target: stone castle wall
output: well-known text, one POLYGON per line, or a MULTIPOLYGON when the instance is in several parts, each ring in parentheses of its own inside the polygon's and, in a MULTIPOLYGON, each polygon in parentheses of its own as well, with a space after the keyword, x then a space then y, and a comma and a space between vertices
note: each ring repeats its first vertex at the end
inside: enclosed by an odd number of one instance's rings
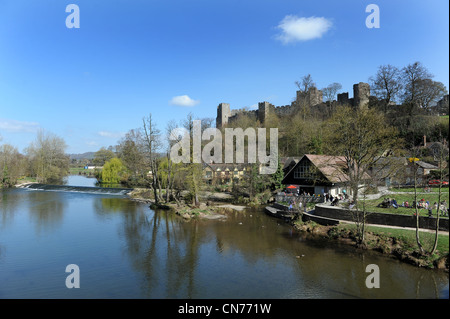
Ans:
MULTIPOLYGON (((315 107, 324 104, 323 99, 323 93, 315 87, 311 87, 307 92, 297 91, 296 100, 289 105, 281 106, 275 106, 267 102, 259 102, 257 110, 250 110, 238 109, 230 110, 230 105, 227 103, 220 103, 217 108, 216 127, 221 128, 226 126, 231 123, 235 122, 239 116, 245 114, 253 117, 263 123, 268 116, 273 113, 280 117, 291 116, 295 114, 299 110, 301 106, 315 107)), ((360 82, 353 85, 353 98, 349 98, 348 92, 338 94, 336 104, 347 104, 356 107, 363 107, 368 105, 370 94, 370 85, 364 82, 360 82)))

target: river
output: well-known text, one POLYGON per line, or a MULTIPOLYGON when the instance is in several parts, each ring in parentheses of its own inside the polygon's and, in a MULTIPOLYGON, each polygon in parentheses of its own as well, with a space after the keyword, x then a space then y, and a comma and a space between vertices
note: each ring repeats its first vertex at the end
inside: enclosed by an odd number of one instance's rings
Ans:
MULTIPOLYGON (((294 231, 290 226, 255 209, 229 213, 226 220, 192 220, 187 222, 172 212, 151 210, 148 205, 130 200, 125 195, 113 195, 20 189, 0 190, 0 298, 229 298, 271 298, 275 299, 306 298, 322 299, 347 298, 448 298, 448 274, 437 270, 420 269, 373 252, 357 251, 352 247, 327 240, 311 240, 294 231), (374 263, 379 268, 380 288, 368 288, 366 266, 374 263), (70 264, 78 265, 80 288, 66 288, 66 278, 72 274, 65 269, 70 264)), ((68 178, 67 185, 94 186, 94 180, 79 176, 68 178)))

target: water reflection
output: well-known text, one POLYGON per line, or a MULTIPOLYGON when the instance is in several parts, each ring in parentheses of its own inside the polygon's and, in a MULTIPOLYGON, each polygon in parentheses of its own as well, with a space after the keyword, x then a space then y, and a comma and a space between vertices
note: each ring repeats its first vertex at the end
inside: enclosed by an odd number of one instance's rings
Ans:
POLYGON ((9 190, 0 189, 0 208, 1 206, 0 215, 1 221, 0 225, 0 229, 6 227, 13 222, 15 213, 20 202, 17 198, 21 196, 16 192, 9 190))
POLYGON ((0 234, 0 296, 10 297, 127 298, 439 298, 448 286, 448 274, 437 271, 420 269, 374 253, 358 251, 351 247, 327 240, 314 240, 297 232, 279 220, 268 217, 260 210, 249 209, 243 212, 229 212, 227 220, 193 220, 186 222, 174 213, 163 210, 153 211, 146 205, 129 200, 125 197, 72 193, 30 191, 18 189, 1 191, 0 234), (82 271, 83 289, 74 292, 64 288, 63 267, 69 263, 78 263, 82 271), (380 267, 380 289, 368 289, 365 285, 366 276, 365 267, 373 263, 380 267), (34 282, 35 290, 28 289, 30 282, 34 282))
POLYGON ((111 214, 119 214, 123 213, 130 214, 135 214, 137 206, 133 201, 126 200, 122 197, 113 196, 109 197, 100 197, 96 196, 98 197, 93 198, 93 205, 94 211, 97 216, 101 218, 109 218, 111 214))
POLYGON ((30 191, 28 202, 29 207, 28 211, 30 218, 30 220, 34 222, 38 233, 48 231, 56 228, 62 223, 64 215, 64 211, 67 204, 64 194, 56 192, 38 192, 30 191))
POLYGON ((126 240, 128 244, 126 250, 134 268, 142 275, 144 295, 149 298, 202 298, 206 297, 219 298, 438 298, 443 283, 448 282, 448 276, 440 272, 426 271, 404 264, 370 252, 355 252, 355 248, 318 240, 310 241, 279 222, 271 219, 257 211, 231 213, 227 221, 195 221, 185 222, 171 212, 157 211, 149 215, 125 215, 124 224, 126 240), (366 276, 365 267, 372 262, 380 265, 382 289, 368 289, 365 285, 366 276))

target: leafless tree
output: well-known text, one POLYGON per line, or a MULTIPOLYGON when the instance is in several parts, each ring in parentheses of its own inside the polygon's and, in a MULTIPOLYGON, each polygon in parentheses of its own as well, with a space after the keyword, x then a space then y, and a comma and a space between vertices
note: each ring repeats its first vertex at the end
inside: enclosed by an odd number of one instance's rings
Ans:
POLYGON ((325 102, 329 101, 331 102, 334 100, 336 100, 336 96, 338 92, 342 89, 342 85, 339 83, 335 82, 322 89, 324 100, 325 102))
POLYGON ((159 191, 160 189, 160 185, 158 175, 158 153, 161 147, 160 132, 156 127, 156 124, 152 118, 151 112, 147 118, 143 118, 143 127, 142 127, 145 145, 145 150, 148 163, 150 168, 151 180, 151 184, 153 189, 154 195, 155 205, 158 205, 161 200, 159 191))
POLYGON ((295 81, 296 86, 298 87, 301 92, 306 93, 311 87, 315 87, 316 86, 314 82, 313 81, 312 76, 309 74, 300 79, 302 80, 300 81, 295 81))
POLYGON ((388 64, 379 66, 378 70, 375 76, 370 77, 369 80, 373 94, 378 98, 384 100, 385 113, 390 102, 395 102, 402 89, 401 72, 397 67, 388 64))

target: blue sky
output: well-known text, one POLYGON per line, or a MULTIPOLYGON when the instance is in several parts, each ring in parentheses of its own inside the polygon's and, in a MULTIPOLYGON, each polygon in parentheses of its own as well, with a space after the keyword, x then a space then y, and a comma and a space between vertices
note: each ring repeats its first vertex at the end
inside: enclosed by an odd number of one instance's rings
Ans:
POLYGON ((142 118, 151 113, 161 131, 170 120, 181 121, 190 111, 197 117, 215 117, 217 105, 222 102, 230 103, 232 109, 252 106, 264 100, 278 106, 290 104, 296 93, 295 81, 310 73, 319 89, 337 81, 352 97, 352 84, 367 81, 380 65, 391 64, 400 68, 419 60, 435 77, 449 88, 449 4, 447 0, 414 1, 348 0, 335 1, 265 0, 216 1, 212 0, 166 0, 162 1, 140 0, 115 1, 95 0, 0 0, 0 142, 14 145, 22 152, 35 138, 37 130, 43 129, 64 138, 68 146, 67 153, 96 151, 103 146, 115 145, 125 132, 141 126, 142 118), (80 28, 67 29, 65 8, 73 2, 80 8, 80 28), (380 8, 380 28, 366 28, 366 6, 373 3, 380 8))

